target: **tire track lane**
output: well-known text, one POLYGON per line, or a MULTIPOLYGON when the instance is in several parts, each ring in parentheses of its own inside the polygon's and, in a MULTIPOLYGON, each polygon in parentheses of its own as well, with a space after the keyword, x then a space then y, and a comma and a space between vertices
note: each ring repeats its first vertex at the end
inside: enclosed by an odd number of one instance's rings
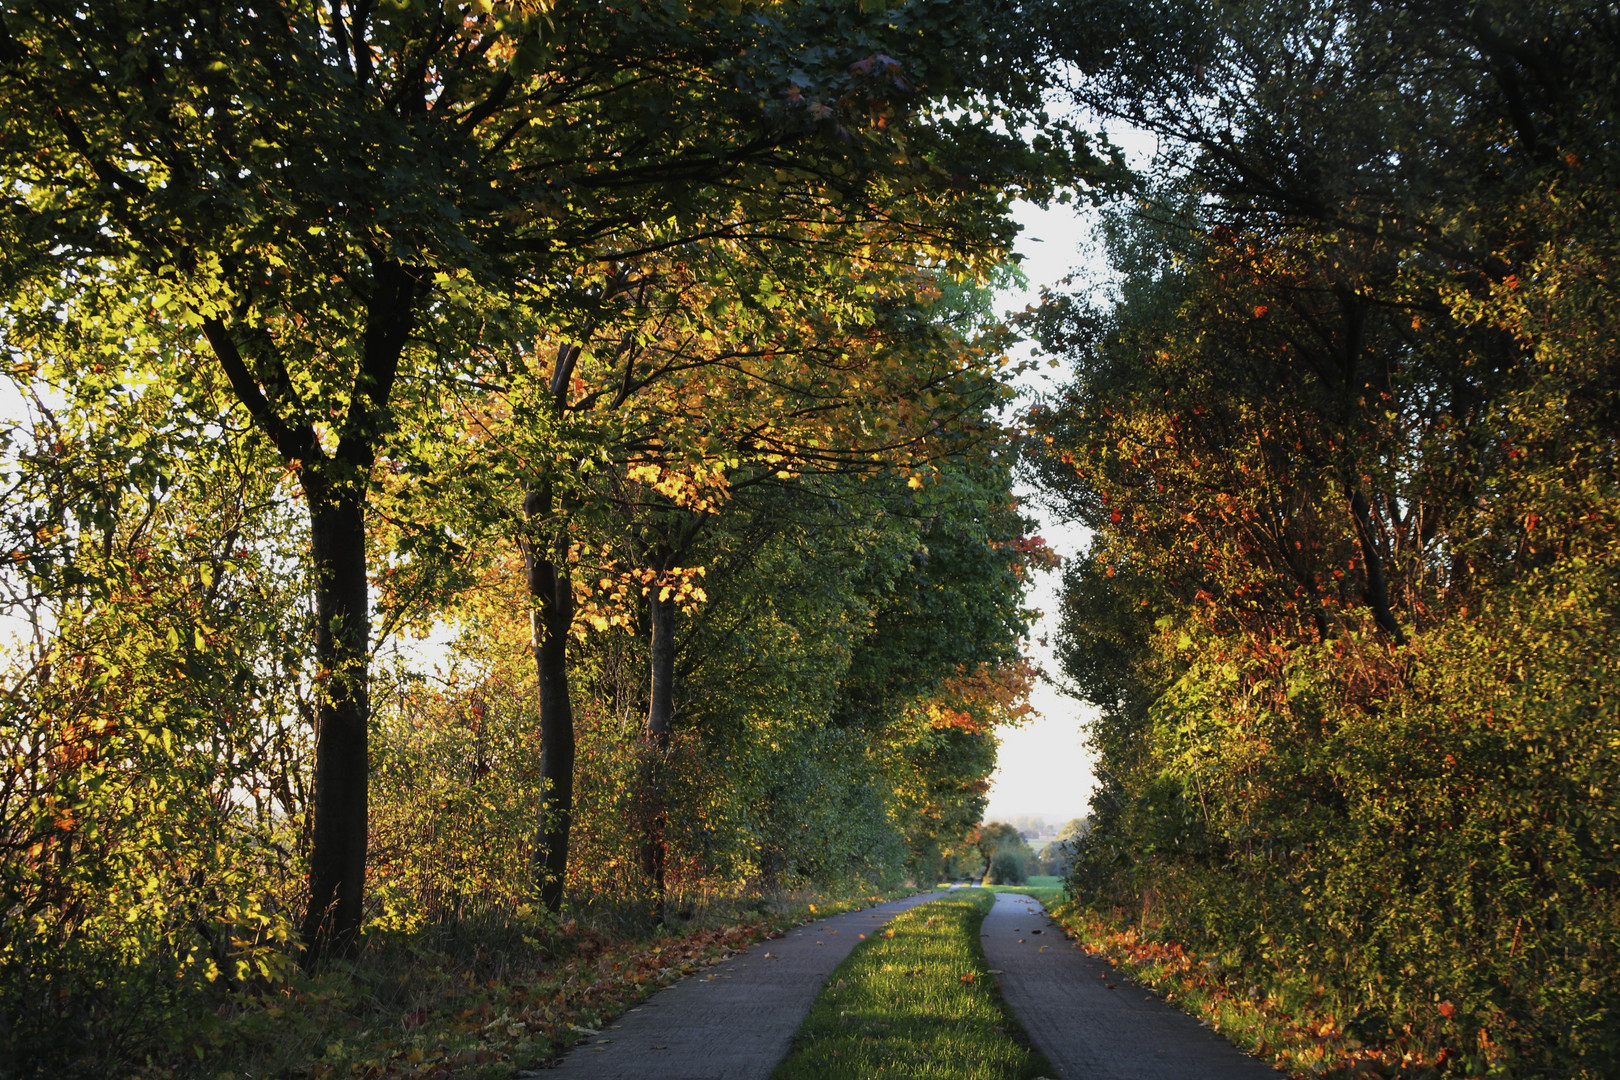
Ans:
POLYGON ((600 1033, 575 1045, 555 1068, 517 1074, 535 1080, 766 1080, 788 1052, 790 1042, 831 973, 866 935, 872 934, 901 912, 946 894, 936 891, 813 922, 766 941, 656 993, 600 1033))
POLYGON ((1193 1018, 1121 976, 1108 963, 1087 954, 1050 919, 1039 902, 1025 894, 1001 893, 981 926, 981 941, 989 967, 998 973, 1005 1002, 1062 1080, 1278 1080, 1278 1070, 1244 1053, 1193 1018))

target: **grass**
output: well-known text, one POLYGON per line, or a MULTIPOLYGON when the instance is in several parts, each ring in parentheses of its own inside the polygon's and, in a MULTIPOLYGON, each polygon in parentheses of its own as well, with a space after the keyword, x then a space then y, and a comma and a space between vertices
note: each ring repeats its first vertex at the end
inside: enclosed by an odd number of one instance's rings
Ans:
POLYGON ((1032 896, 1050 911, 1064 900, 1064 879, 1057 876, 1032 875, 1021 885, 995 885, 985 887, 994 892, 1020 893, 1032 896))
MULTIPOLYGON (((1050 910, 1066 900, 1064 895, 1065 879, 1059 876, 1039 875, 1031 875, 1023 885, 982 885, 977 887, 987 889, 992 892, 1020 893, 1033 896, 1050 910)), ((936 888, 945 889, 949 883, 940 883, 936 888)))
POLYGON ((961 890, 898 916, 884 931, 859 946, 833 974, 795 1038, 793 1051, 774 1073, 774 1080, 869 1080, 877 1076, 911 1080, 1031 1080, 1052 1074, 1045 1060, 1022 1040, 1020 1031, 1004 1009, 984 961, 978 930, 994 899, 988 889, 961 890))
POLYGON ((314 979, 300 976, 280 990, 235 999, 200 1025, 187 1055, 190 1067, 132 1069, 129 1074, 150 1077, 206 1076, 218 1080, 254 1077, 323 1078, 507 1078, 514 1070, 542 1066, 580 1037, 580 1029, 596 1029, 662 987, 803 921, 865 906, 887 897, 811 898, 800 893, 719 904, 657 935, 629 931, 610 918, 575 918, 560 923, 537 916, 474 920, 403 934, 373 934, 355 962, 333 964, 314 979))

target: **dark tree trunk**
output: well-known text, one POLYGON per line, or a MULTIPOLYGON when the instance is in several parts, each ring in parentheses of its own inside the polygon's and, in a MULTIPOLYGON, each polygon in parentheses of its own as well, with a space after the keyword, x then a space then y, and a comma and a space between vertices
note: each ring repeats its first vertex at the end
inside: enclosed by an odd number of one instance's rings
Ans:
POLYGON ((373 262, 374 286, 366 305, 359 363, 334 450, 328 454, 298 399, 293 380, 281 357, 270 349, 256 355, 258 373, 240 351, 235 333, 221 318, 203 318, 202 328, 236 397, 289 466, 298 472, 310 514, 316 617, 315 779, 312 806, 309 899, 303 930, 306 948, 302 964, 312 970, 326 952, 349 953, 356 947, 361 923, 368 827, 368 672, 370 635, 365 508, 376 451, 391 424, 388 402, 425 287, 414 269, 378 255, 373 262))
POLYGON ((305 472, 304 485, 310 513, 316 616, 316 657, 318 668, 315 714, 315 767, 308 883, 311 896, 302 932, 307 946, 305 967, 313 967, 324 952, 351 953, 357 942, 361 923, 368 834, 368 717, 367 657, 370 629, 366 569, 366 543, 363 487, 329 485, 305 472))
POLYGON ((650 700, 646 732, 643 785, 646 801, 647 817, 642 856, 643 867, 651 883, 654 903, 653 923, 661 925, 666 889, 667 841, 667 814, 666 769, 672 734, 676 604, 673 598, 662 597, 656 584, 648 602, 651 627, 650 663, 650 700))
MULTIPOLYGON (((538 673, 541 745, 540 768, 542 787, 540 834, 534 861, 542 904, 553 913, 559 911, 564 897, 573 805, 575 734, 566 667, 568 635, 573 615, 573 594, 564 559, 558 559, 551 544, 532 537, 525 547, 529 591, 532 603, 531 636, 538 673)), ((550 514, 549 492, 530 492, 525 500, 525 513, 531 524, 541 523, 550 514)))
POLYGON ((1350 507, 1364 563, 1367 583, 1366 599, 1377 623, 1397 645, 1405 645, 1406 638, 1391 608, 1387 581, 1373 531, 1370 505, 1361 487, 1357 486, 1350 491, 1350 507))
POLYGON ((674 598, 661 598, 655 591, 650 600, 651 642, 650 646, 651 664, 650 701, 647 729, 648 741, 662 751, 668 749, 672 733, 676 606, 674 598))

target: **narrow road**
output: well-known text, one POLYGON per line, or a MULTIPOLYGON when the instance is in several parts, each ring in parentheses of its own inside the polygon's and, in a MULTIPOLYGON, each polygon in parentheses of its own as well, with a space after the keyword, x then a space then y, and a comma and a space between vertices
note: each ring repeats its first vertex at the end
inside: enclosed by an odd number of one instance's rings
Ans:
POLYGON ((523 1077, 592 1080, 766 1080, 788 1051, 790 1042, 831 973, 858 943, 902 911, 945 894, 934 891, 813 923, 767 941, 653 995, 593 1038, 578 1043, 554 1070, 518 1074, 523 1077))
POLYGON ((981 940, 989 967, 998 971, 1004 998, 1034 1043, 1057 1073, 1057 1080, 1278 1080, 1277 1070, 1243 1053, 1192 1018, 1116 974, 1110 965, 1085 953, 1050 920, 1039 903, 1028 895, 1003 893, 981 926, 981 940))

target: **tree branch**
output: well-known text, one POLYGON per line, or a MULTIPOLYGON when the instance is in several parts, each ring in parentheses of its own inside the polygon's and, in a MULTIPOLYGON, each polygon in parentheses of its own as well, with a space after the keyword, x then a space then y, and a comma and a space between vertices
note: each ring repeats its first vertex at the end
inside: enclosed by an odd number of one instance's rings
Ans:
POLYGON ((248 369, 228 329, 216 317, 203 320, 204 333, 223 369, 237 399, 247 408, 255 423, 271 440, 286 462, 319 460, 324 456, 313 428, 307 424, 294 427, 288 425, 264 396, 258 382, 248 369))

